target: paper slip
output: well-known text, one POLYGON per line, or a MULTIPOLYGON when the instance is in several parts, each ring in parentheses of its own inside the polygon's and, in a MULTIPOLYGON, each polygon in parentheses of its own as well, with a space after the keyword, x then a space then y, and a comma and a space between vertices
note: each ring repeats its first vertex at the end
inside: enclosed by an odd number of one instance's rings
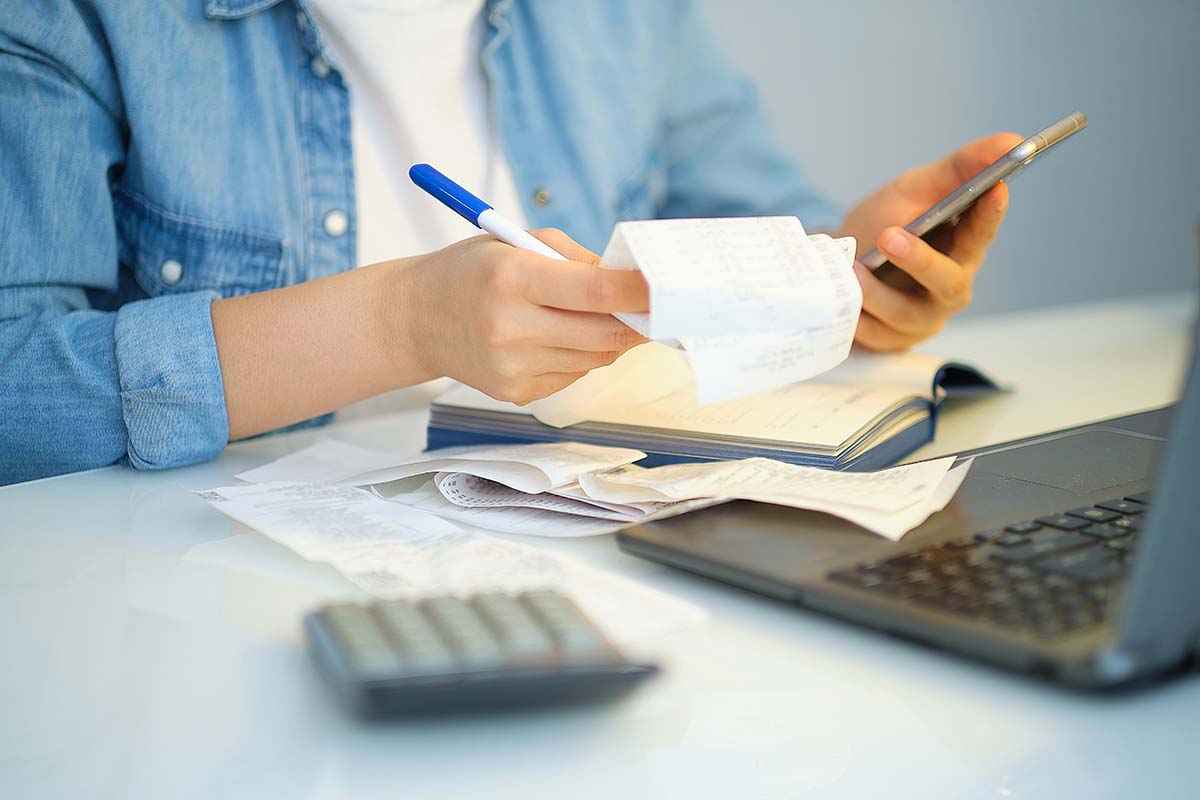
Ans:
POLYGON ((286 482, 361 486, 388 482, 427 473, 460 472, 488 479, 527 493, 537 493, 575 482, 578 474, 616 467, 646 457, 641 451, 576 443, 480 446, 449 448, 418 455, 379 452, 328 439, 260 467, 238 474, 238 478, 251 483, 286 482))
POLYGON ((616 503, 653 502, 702 498, 744 499, 824 512, 847 519, 894 541, 949 503, 968 471, 969 461, 952 470, 954 456, 941 459, 864 473, 830 471, 759 458, 725 462, 681 464, 648 469, 630 465, 608 472, 581 476, 580 483, 588 496, 616 503))
POLYGON ((705 615, 699 608, 631 581, 589 567, 573 559, 463 529, 454 523, 409 507, 388 502, 364 490, 347 487, 322 487, 291 482, 217 488, 198 494, 218 510, 310 560, 329 563, 366 591, 381 597, 552 588, 572 596, 618 643, 636 642, 703 622, 705 615))
POLYGON ((415 488, 402 491, 391 491, 395 484, 372 487, 373 491, 382 498, 397 505, 411 507, 461 524, 488 531, 553 538, 573 538, 611 533, 627 524, 589 516, 576 515, 545 507, 514 506, 469 507, 455 504, 444 495, 434 481, 428 481, 415 488))
POLYGON ((617 314, 622 321, 655 340, 677 340, 685 351, 692 370, 697 402, 702 404, 758 392, 810 378, 839 364, 849 353, 862 302, 861 289, 852 268, 855 246, 853 238, 835 240, 825 235, 807 236, 799 220, 793 217, 630 221, 617 224, 600 264, 607 268, 641 270, 650 289, 650 314, 617 314))
POLYGON ((836 287, 823 252, 811 242, 797 217, 743 217, 733 218, 625 221, 617 224, 600 263, 607 268, 641 271, 650 288, 650 315, 622 315, 622 319, 652 339, 666 339, 679 337, 789 332, 810 325, 833 323, 836 315, 836 287))
POLYGON ((629 506, 592 500, 581 493, 582 501, 549 493, 529 495, 494 484, 464 492, 461 485, 467 481, 489 483, 473 476, 450 474, 440 480, 429 481, 414 489, 392 491, 396 484, 372 487, 374 491, 385 499, 486 531, 550 538, 574 538, 612 533, 631 524, 677 515, 724 502, 707 498, 676 502, 643 503, 629 506))
MULTIPOLYGON (((489 480, 461 473, 438 473, 433 480, 439 492, 454 505, 466 508, 495 508, 499 507, 544 509, 561 513, 619 521, 628 521, 632 518, 639 518, 647 514, 630 506, 618 506, 614 504, 597 505, 584 498, 572 498, 550 493, 528 494, 489 480)), ((666 503, 647 504, 661 507, 666 503)))

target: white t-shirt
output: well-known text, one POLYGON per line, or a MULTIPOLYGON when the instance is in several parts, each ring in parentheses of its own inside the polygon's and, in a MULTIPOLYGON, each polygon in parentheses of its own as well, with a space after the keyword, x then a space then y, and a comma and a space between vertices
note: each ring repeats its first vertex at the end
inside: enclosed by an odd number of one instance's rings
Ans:
POLYGON ((483 24, 480 0, 312 0, 311 7, 333 60, 349 87, 358 225, 357 265, 363 265, 438 249, 481 232, 412 184, 407 173, 413 163, 428 162, 520 224, 523 220, 516 187, 490 118, 487 85, 480 58, 483 24))
MULTIPOLYGON (((407 173, 413 163, 428 162, 520 224, 525 224, 514 182, 489 113, 488 89, 480 58, 484 27, 479 0, 311 0, 311 7, 332 59, 349 87, 358 229, 356 266, 433 251, 482 232, 412 184, 407 173)), ((446 387, 449 381, 435 381, 422 387, 382 395, 340 410, 339 419, 358 418, 418 406, 446 387)))

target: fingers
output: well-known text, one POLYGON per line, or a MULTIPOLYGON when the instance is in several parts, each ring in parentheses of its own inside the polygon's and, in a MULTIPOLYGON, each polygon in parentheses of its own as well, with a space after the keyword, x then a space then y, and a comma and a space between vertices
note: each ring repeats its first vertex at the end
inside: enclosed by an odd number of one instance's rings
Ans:
POLYGON ((860 317, 855 336, 855 342, 871 350, 886 352, 906 349, 916 343, 921 338, 905 334, 883 323, 869 313, 864 312, 860 317))
POLYGON ((898 227, 890 227, 883 231, 877 245, 893 264, 901 269, 921 285, 937 303, 952 312, 963 309, 971 300, 973 271, 969 272, 948 255, 940 252, 919 238, 898 227))
POLYGON ((945 157, 906 173, 901 179, 905 182, 905 193, 917 193, 921 196, 943 197, 974 176, 995 160, 1022 142, 1023 138, 1015 133, 1008 132, 994 134, 974 141, 945 157))
POLYGON ((586 372, 552 372, 531 377, 518 384, 511 384, 495 389, 482 389, 490 396, 503 402, 510 402, 522 406, 534 401, 548 396, 568 386, 584 376, 586 372))
POLYGON ((986 192, 962 218, 953 231, 952 243, 948 255, 971 274, 975 273, 983 263, 987 249, 996 236, 1007 211, 1008 201, 1008 186, 1002 182, 986 192))
POLYGON ((895 288, 884 283, 861 264, 855 263, 855 270, 863 291, 863 316, 870 316, 899 336, 905 337, 910 342, 925 338, 937 332, 950 312, 924 291, 908 292, 895 288))
POLYGON ((616 351, 621 352, 649 340, 610 315, 543 308, 536 321, 536 331, 546 331, 544 338, 564 348, 594 352, 616 351))
POLYGON ((633 312, 646 312, 649 307, 649 289, 642 275, 635 271, 604 269, 589 264, 572 261, 562 262, 536 257, 529 260, 523 278, 525 283, 524 296, 530 301, 539 305, 568 310, 598 313, 633 312))
POLYGON ((943 159, 931 165, 938 172, 940 194, 945 195, 977 174, 987 166, 1023 141, 1023 137, 1015 133, 1008 132, 994 134, 971 142, 943 159))
POLYGON ((585 373, 594 369, 611 364, 622 355, 624 351, 583 351, 557 347, 547 348, 537 355, 537 363, 548 372, 557 373, 572 373, 576 372, 585 373))

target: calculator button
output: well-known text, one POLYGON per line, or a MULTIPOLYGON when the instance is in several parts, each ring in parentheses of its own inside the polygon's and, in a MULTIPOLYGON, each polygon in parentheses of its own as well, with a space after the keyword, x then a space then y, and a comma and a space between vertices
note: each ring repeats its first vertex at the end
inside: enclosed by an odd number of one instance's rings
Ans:
POLYGON ((383 632, 367 610, 357 605, 343 605, 328 608, 325 613, 335 633, 344 645, 352 668, 362 680, 373 680, 391 678, 402 666, 400 659, 383 632))
POLYGON ((550 636, 531 612, 514 597, 503 594, 485 594, 474 597, 471 603, 498 635, 502 649, 511 656, 524 657, 548 653, 554 649, 554 644, 550 636))
POLYGON ((488 627, 475 611, 463 599, 456 597, 445 597, 424 601, 421 605, 438 627, 441 633, 451 644, 455 656, 464 667, 474 670, 499 668, 502 664, 503 657, 498 643, 488 627))
POLYGON ((456 668, 453 655, 445 642, 426 618, 413 604, 403 601, 395 601, 380 604, 375 609, 382 626, 398 645, 401 650, 405 674, 426 674, 452 671, 456 668))
POLYGON ((552 592, 546 591, 528 593, 523 599, 550 630, 558 647, 568 654, 576 656, 589 653, 595 653, 606 649, 604 639, 575 605, 565 598, 552 592))

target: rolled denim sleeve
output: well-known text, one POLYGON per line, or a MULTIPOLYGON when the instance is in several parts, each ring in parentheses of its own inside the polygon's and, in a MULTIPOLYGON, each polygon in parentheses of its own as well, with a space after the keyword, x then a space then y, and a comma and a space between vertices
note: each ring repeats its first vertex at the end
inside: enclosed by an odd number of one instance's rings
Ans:
POLYGON ((659 215, 666 217, 777 215, 797 215, 809 230, 835 230, 841 223, 842 211, 810 182, 773 136, 756 89, 736 71, 712 36, 692 0, 679 0, 670 29, 672 52, 665 89, 663 135, 668 171, 668 195, 659 215))
POLYGON ((72 4, 47 4, 39 9, 16 8, 0 25, 0 162, 0 484, 123 462, 139 468, 172 467, 213 457, 227 442, 228 424, 210 309, 216 293, 198 291, 129 302, 112 312, 91 308, 87 291, 112 292, 118 284, 118 245, 110 181, 124 166, 126 132, 122 123, 120 93, 88 25, 74 13, 72 4))
POLYGON ((210 308, 217 293, 195 292, 177 296, 156 298, 126 304, 117 312, 113 332, 122 420, 127 433, 127 459, 136 468, 170 467, 210 459, 220 452, 228 440, 228 421, 210 308))

